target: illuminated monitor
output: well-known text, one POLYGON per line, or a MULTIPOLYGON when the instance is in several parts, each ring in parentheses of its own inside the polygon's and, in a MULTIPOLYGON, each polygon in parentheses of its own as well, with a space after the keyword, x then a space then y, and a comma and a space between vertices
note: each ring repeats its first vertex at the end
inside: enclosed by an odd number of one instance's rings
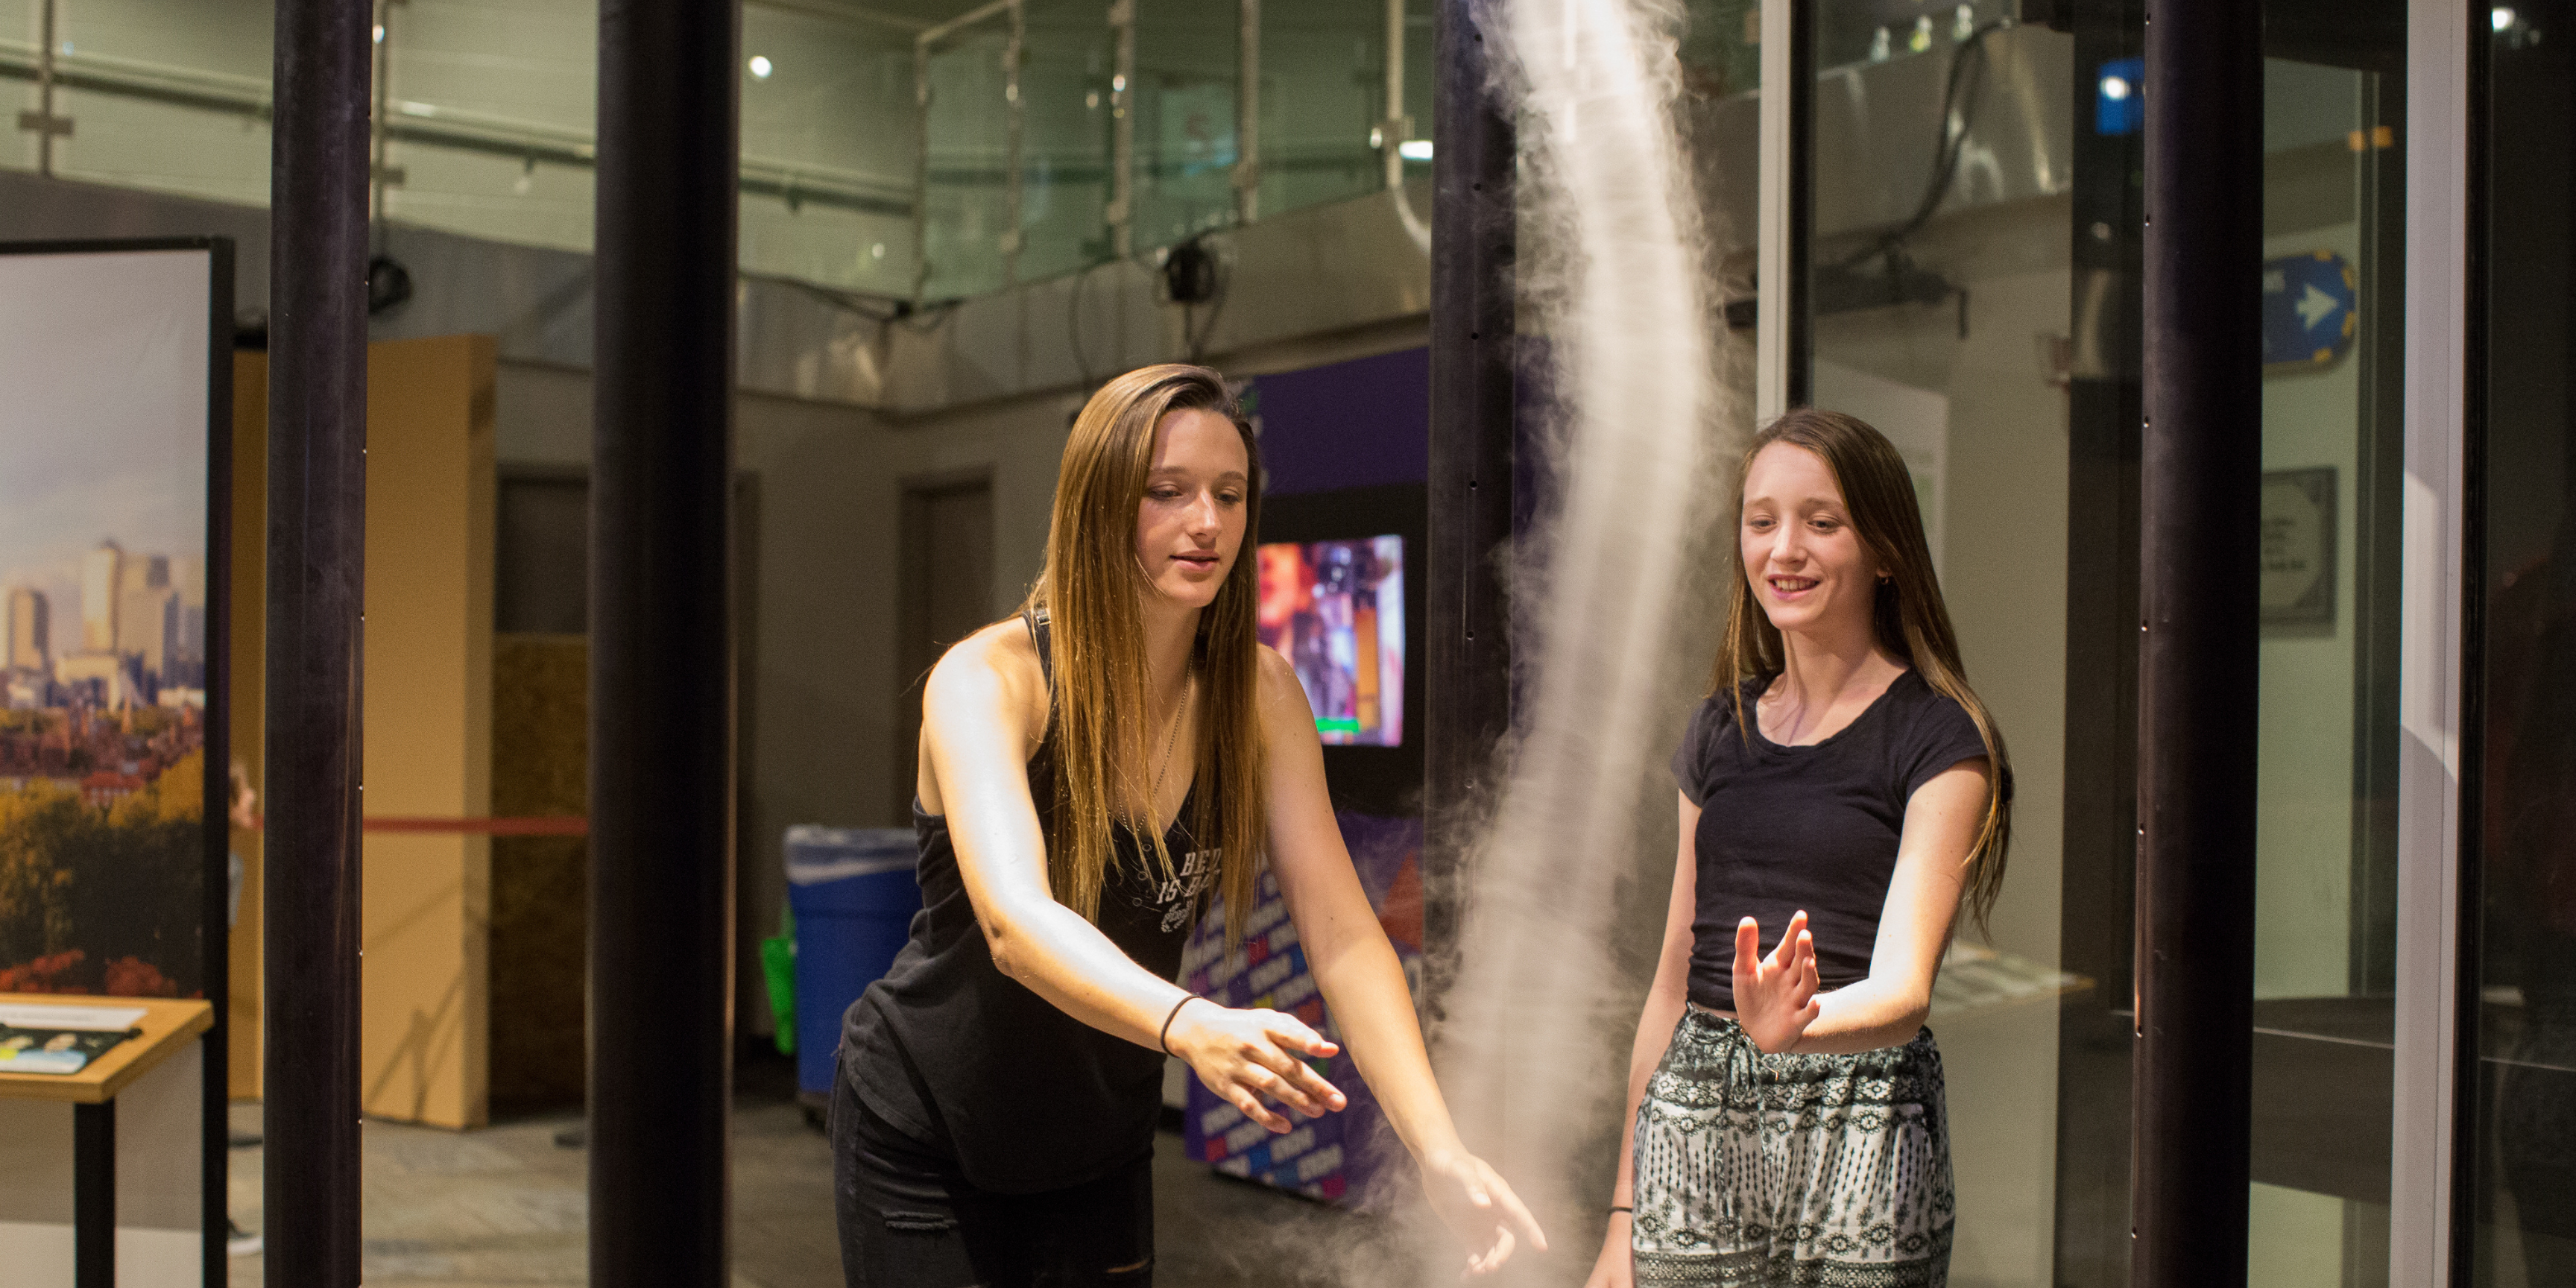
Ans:
POLYGON ((1265 544, 1258 546, 1259 596, 1257 617, 1260 640, 1290 660, 1306 693, 1323 743, 1394 747, 1402 743, 1405 633, 1402 536, 1385 535, 1370 538, 1265 544))

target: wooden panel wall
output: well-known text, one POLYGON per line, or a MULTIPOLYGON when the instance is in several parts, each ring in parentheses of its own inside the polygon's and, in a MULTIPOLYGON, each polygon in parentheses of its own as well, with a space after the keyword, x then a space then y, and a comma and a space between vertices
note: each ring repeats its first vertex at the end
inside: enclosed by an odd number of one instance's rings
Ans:
MULTIPOLYGON (((369 348, 363 812, 370 818, 482 819, 491 812, 494 347, 489 337, 457 336, 374 344, 369 348)), ((370 833, 366 837, 363 874, 362 1105, 370 1115, 449 1127, 478 1126, 488 1118, 490 839, 474 833, 370 833)), ((236 750, 260 782, 258 696, 264 600, 257 579, 238 581, 234 667, 251 688, 236 687, 236 750)), ((235 508, 236 557, 256 568, 264 555, 264 487, 246 483, 235 508)), ((265 406, 238 408, 236 461, 265 460, 265 406)), ((234 961, 259 954, 257 924, 246 914, 233 939, 234 961)), ((255 1047, 257 1027, 236 1013, 236 1065, 245 1038, 255 1047)), ((243 388, 265 384, 264 363, 247 357, 243 388)), ((245 909, 259 893, 246 880, 245 909)))

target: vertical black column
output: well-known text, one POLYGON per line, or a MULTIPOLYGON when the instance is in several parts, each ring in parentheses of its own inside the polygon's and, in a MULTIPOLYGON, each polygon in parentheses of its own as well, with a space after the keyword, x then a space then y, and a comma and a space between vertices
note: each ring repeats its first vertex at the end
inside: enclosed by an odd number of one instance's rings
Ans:
POLYGON ((2077 0, 2059 11, 2071 39, 2075 72, 2068 87, 2072 150, 2070 328, 2067 378, 2068 470, 2061 967, 2097 985, 2065 995, 2059 1009, 2054 1285, 2096 1288, 2125 1283, 2133 1254, 2130 1214, 2134 997, 2131 972, 2136 922, 2140 557, 2139 476, 2142 408, 2139 322, 2143 196, 2141 133, 2121 120, 2102 121, 2096 112, 2101 78, 2143 51, 2140 0, 2077 0))
POLYGON ((203 995, 213 1002, 213 1025, 202 1038, 200 1156, 203 1288, 225 1288, 229 1278, 226 1220, 229 1178, 230 931, 234 909, 230 895, 231 642, 234 407, 233 403, 235 247, 230 238, 207 238, 210 272, 207 347, 208 401, 208 491, 201 685, 210 700, 205 704, 202 819, 204 854, 201 900, 203 995))
POLYGON ((1795 409, 1813 402, 1814 324, 1814 236, 1816 225, 1816 173, 1815 104, 1818 73, 1816 43, 1817 3, 1794 0, 1789 4, 1788 85, 1784 87, 1789 125, 1783 171, 1788 189, 1784 231, 1790 277, 1776 297, 1784 313, 1784 406, 1795 409))
POLYGON ((372 13, 368 0, 278 0, 276 10, 268 468, 266 655, 267 879, 265 884, 266 1080, 265 1257, 270 1283, 355 1288, 359 1274, 359 987, 361 624, 363 581, 368 124, 372 13))
POLYGON ((1517 145, 1511 117, 1488 93, 1496 50, 1478 25, 1475 0, 1438 0, 1436 12, 1430 397, 1431 405, 1427 546, 1426 855, 1427 992, 1437 999, 1454 962, 1462 865, 1474 823, 1487 815, 1500 785, 1493 775, 1492 751, 1509 725, 1508 622, 1495 560, 1513 521, 1515 215, 1512 183, 1517 145))
POLYGON ((602 0, 599 68, 595 408, 591 559, 590 1280, 601 1284, 721 1285, 727 1282, 728 1148, 732 980, 732 662, 728 583, 733 303, 736 246, 738 13, 733 0, 602 0))
POLYGON ((2262 88, 2260 8, 2237 0, 2150 0, 2145 40, 2144 424, 2142 441, 2139 815, 2132 1282, 2140 1288, 2197 1288, 2245 1283, 2254 915, 2258 616, 2255 580, 2261 455, 2259 298, 2262 88))
POLYGON ((112 1099, 97 1104, 74 1104, 74 1168, 75 1288, 116 1288, 115 1228, 117 1221, 115 1159, 116 1104, 112 1099))

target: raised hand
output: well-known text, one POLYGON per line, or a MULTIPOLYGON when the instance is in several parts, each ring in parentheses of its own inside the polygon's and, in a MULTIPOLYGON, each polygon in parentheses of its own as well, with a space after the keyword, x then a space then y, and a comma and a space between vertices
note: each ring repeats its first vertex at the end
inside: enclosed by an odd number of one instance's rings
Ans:
POLYGON ((1538 1252, 1548 1249, 1544 1233, 1508 1184, 1482 1160, 1461 1150, 1428 1153, 1421 1161, 1424 1184, 1435 1213, 1470 1247, 1466 1275, 1481 1276, 1500 1268, 1511 1256, 1519 1240, 1526 1239, 1538 1252))
POLYGON ((1294 1124, 1262 1103, 1265 1096, 1310 1119, 1345 1108, 1348 1099, 1305 1062, 1304 1057, 1328 1059, 1340 1050, 1290 1014, 1266 1009, 1229 1009, 1199 998, 1176 1013, 1166 1039, 1167 1049, 1187 1062, 1210 1090, 1274 1133, 1287 1133, 1294 1124))
POLYGON ((1813 941, 1802 909, 1793 915, 1777 946, 1767 959, 1759 956, 1759 929, 1755 920, 1747 916, 1738 925, 1733 970, 1733 997, 1737 1023, 1764 1053, 1778 1053, 1791 1048, 1822 1009, 1814 998, 1818 988, 1813 941))

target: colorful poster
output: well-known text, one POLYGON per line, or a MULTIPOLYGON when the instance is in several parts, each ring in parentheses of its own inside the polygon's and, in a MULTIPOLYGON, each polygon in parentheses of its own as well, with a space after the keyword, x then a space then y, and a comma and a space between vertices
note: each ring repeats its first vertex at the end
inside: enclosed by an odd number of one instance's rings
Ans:
POLYGON ((0 991, 202 997, 206 982, 208 576, 210 258, 206 249, 0 255, 0 592, 0 991))

